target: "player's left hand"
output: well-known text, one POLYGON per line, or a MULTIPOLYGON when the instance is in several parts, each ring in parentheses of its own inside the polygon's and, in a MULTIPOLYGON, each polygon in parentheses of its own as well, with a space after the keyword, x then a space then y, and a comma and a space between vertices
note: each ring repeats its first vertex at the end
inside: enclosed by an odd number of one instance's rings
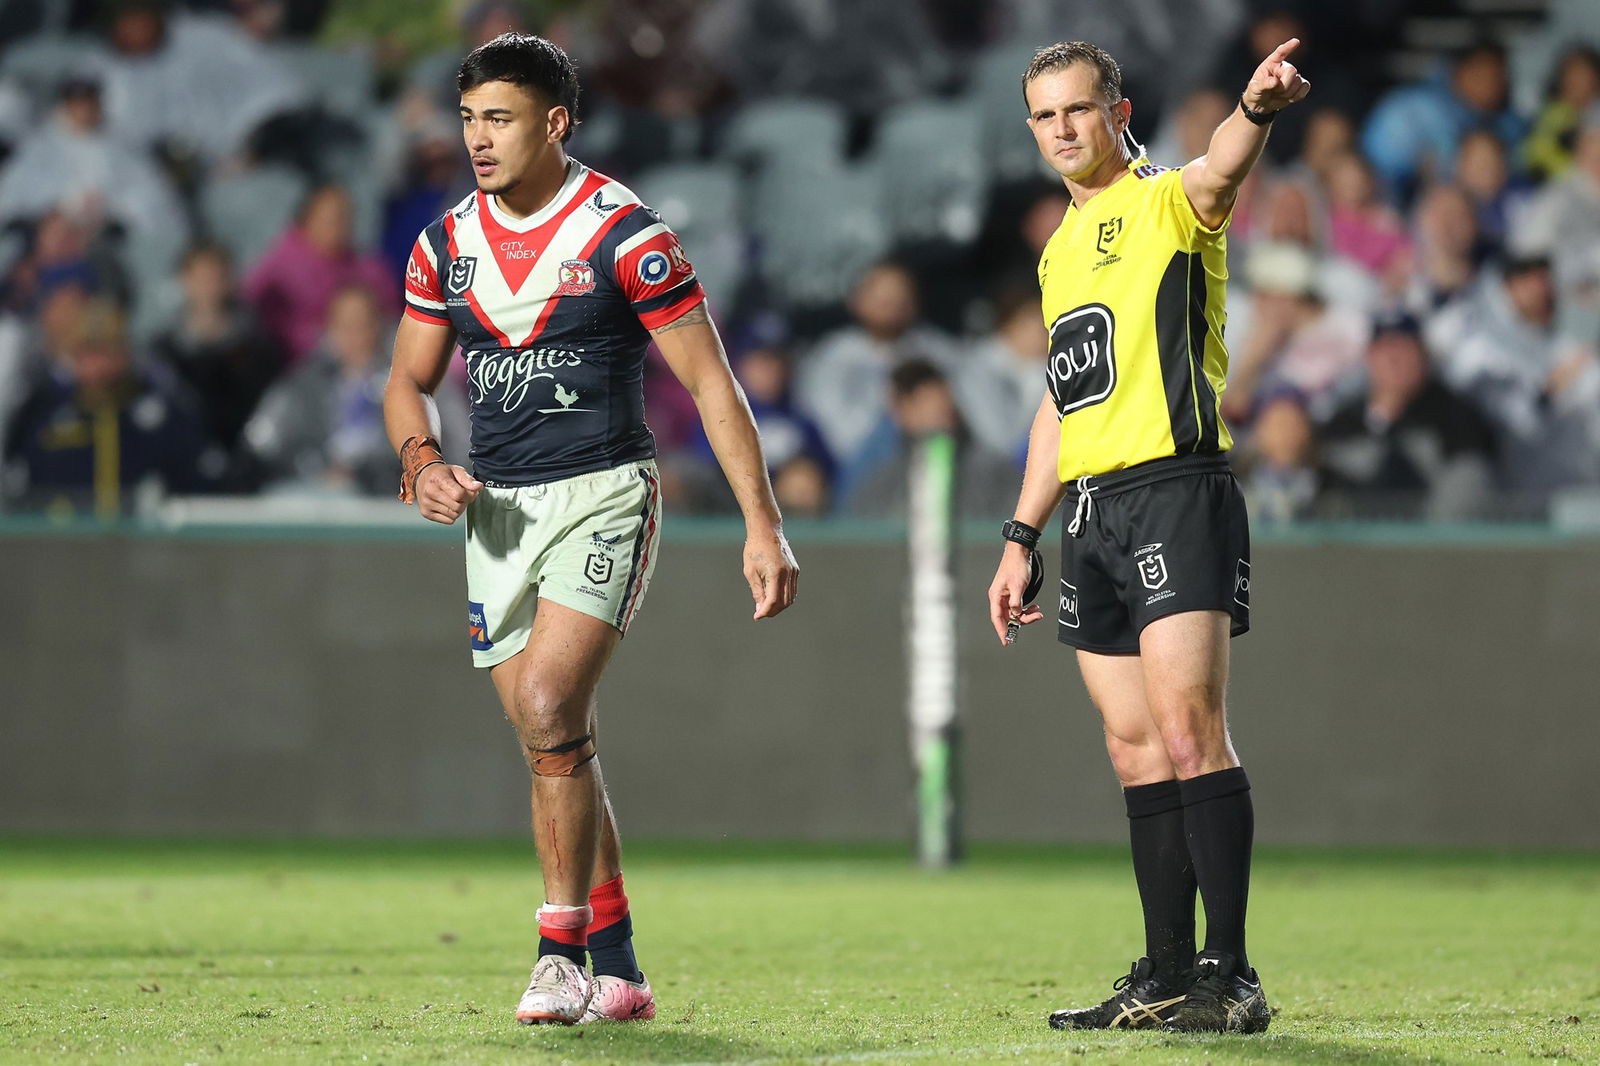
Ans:
POLYGON ((790 606, 797 595, 799 567, 781 529, 766 533, 747 535, 743 557, 743 569, 755 606, 754 619, 758 620, 775 616, 790 606))
POLYGON ((1310 90, 1310 83, 1287 58, 1301 43, 1299 38, 1292 38, 1278 46, 1257 68, 1243 93, 1243 99, 1251 109, 1270 112, 1279 110, 1304 98, 1310 90))

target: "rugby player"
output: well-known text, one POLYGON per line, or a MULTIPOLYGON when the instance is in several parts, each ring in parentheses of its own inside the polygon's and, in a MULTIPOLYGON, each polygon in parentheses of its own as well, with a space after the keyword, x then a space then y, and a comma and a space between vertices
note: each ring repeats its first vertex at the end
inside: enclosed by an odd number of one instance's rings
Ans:
POLYGON ((784 535, 751 411, 731 372, 691 263, 672 231, 626 187, 567 156, 564 146, 578 122, 576 68, 561 48, 538 36, 507 33, 470 52, 457 75, 463 131, 478 189, 422 231, 411 254, 385 407, 388 434, 402 461, 401 497, 434 523, 465 521, 468 635, 475 665, 487 669, 532 770, 532 820, 544 887, 537 961, 515 1015, 527 1024, 650 1018, 656 1013, 653 991, 636 963, 616 825, 596 755, 596 685, 637 612, 658 557, 661 507, 653 437, 644 420, 642 383, 646 350, 652 340, 696 403, 706 433, 746 521, 743 567, 759 619, 775 616, 793 603, 799 572, 784 535), (458 343, 466 358, 471 398, 470 470, 443 459, 431 399, 458 343))

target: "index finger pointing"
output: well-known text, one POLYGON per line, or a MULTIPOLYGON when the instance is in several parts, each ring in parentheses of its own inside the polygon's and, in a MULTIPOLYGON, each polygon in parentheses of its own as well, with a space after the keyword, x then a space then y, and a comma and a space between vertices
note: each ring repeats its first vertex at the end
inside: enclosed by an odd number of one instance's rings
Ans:
POLYGON ((1301 43, 1299 38, 1291 38, 1278 46, 1267 59, 1267 62, 1275 62, 1280 61, 1296 49, 1301 43))

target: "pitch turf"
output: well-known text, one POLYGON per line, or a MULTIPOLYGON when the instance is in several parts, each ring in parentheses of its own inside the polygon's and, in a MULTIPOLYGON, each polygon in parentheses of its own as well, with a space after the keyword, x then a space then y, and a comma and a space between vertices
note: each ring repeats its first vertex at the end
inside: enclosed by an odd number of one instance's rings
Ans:
POLYGON ((713 845, 633 847, 628 868, 642 960, 662 1000, 659 1020, 645 1025, 525 1029, 510 1020, 531 960, 535 872, 522 844, 142 843, 0 840, 0 1063, 827 1063, 1496 1063, 1558 1060, 1600 1062, 1600 857, 1266 851, 1257 858, 1252 953, 1278 1014, 1266 1036, 1184 1038, 1151 1033, 1055 1033, 1042 1025, 1047 1009, 1100 997, 1139 949, 1129 873, 1121 850, 988 848, 958 872, 922 873, 889 849, 713 845))

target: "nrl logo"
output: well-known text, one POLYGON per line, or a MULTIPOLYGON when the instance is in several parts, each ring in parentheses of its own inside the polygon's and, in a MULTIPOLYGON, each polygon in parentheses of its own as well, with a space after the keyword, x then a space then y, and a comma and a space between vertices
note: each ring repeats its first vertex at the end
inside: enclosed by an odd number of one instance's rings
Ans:
POLYGON ((1119 216, 1100 223, 1098 229, 1098 234, 1096 246, 1097 250, 1103 254, 1109 254, 1111 250, 1109 246, 1119 237, 1123 227, 1123 218, 1119 216))
POLYGON ((606 584, 611 578, 614 566, 614 560, 608 556, 600 553, 592 553, 587 556, 584 572, 586 578, 596 585, 606 584))
POLYGON ((472 284, 475 274, 477 260, 476 257, 467 256, 458 258, 451 262, 447 281, 449 290, 458 295, 465 293, 472 284))
POLYGON ((1157 590, 1163 587, 1168 579, 1168 573, 1162 553, 1157 552, 1141 560, 1138 564, 1141 580, 1145 587, 1152 590, 1157 590))

